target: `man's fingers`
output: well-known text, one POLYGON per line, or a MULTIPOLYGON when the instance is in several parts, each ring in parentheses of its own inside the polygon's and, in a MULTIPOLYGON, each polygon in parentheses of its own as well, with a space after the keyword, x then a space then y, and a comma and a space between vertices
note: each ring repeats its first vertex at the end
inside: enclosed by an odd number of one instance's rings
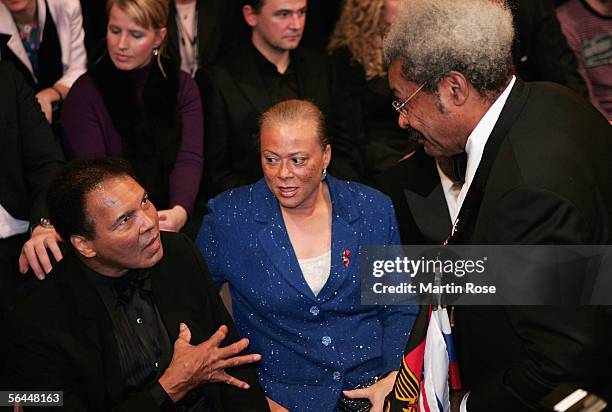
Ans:
POLYGON ((63 256, 59 247, 56 239, 54 238, 48 238, 45 242, 46 245, 54 256, 55 260, 59 262, 63 257, 63 256))
POLYGON ((34 249, 36 257, 40 263, 45 273, 47 274, 51 271, 52 267, 44 242, 34 243, 34 249))
POLYGON ((246 338, 244 338, 239 341, 225 347, 219 349, 219 355, 221 359, 227 359, 242 352, 247 348, 249 344, 249 340, 246 338))
POLYGON ((257 354, 248 354, 250 355, 245 355, 232 357, 219 361, 218 366, 219 364, 219 369, 226 369, 246 364, 257 362, 261 360, 261 355, 257 354))
POLYGON ((25 274, 29 268, 29 267, 26 256, 25 255, 23 251, 22 251, 19 258, 18 262, 19 266, 19 270, 21 274, 25 274))
POLYGON ((217 331, 206 341, 201 344, 202 345, 207 344, 207 346, 214 347, 212 348, 218 347, 225 338, 227 334, 228 330, 227 326, 225 325, 221 325, 217 331))
POLYGON ((370 399, 369 398, 370 393, 369 388, 364 388, 362 389, 346 390, 342 393, 347 397, 351 399, 364 398, 370 399))
POLYGON ((224 371, 220 372, 219 373, 219 379, 220 381, 233 386, 243 389, 249 389, 250 385, 249 384, 234 377, 228 374, 224 371))
POLYGON ((191 333, 189 329, 185 323, 180 323, 179 328, 179 332, 178 339, 185 340, 188 344, 190 341, 191 337, 191 333))
POLYGON ((38 279, 43 280, 45 277, 45 273, 39 263, 34 250, 31 246, 26 244, 22 250, 22 254, 24 254, 27 263, 38 279))

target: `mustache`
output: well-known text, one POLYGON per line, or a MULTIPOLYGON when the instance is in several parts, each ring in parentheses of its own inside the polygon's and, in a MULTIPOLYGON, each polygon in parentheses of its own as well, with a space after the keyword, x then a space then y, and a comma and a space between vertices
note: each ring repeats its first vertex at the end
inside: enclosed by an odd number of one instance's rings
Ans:
POLYGON ((418 143, 422 143, 425 139, 424 135, 422 133, 415 129, 411 127, 406 127, 408 128, 404 129, 407 135, 408 140, 412 142, 418 143))

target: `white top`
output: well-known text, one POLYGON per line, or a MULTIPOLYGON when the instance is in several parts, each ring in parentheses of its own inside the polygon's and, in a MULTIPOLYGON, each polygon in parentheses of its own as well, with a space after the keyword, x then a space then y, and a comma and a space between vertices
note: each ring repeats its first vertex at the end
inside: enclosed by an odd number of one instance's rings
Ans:
POLYGON ((512 76, 510 83, 481 119, 468 138, 465 149, 467 156, 467 166, 466 170, 465 181, 458 194, 456 192, 457 187, 453 187, 453 182, 438 168, 438 170, 448 207, 452 223, 455 223, 470 186, 474 178, 477 169, 480 163, 485 146, 492 131, 499 117, 507 99, 516 81, 516 77, 512 76))
POLYGON ((196 18, 196 1, 182 4, 175 3, 177 14, 177 24, 179 40, 179 47, 181 62, 181 70, 185 71, 193 77, 199 67, 198 56, 198 41, 197 36, 198 30, 196 18))
MULTIPOLYGON (((87 57, 84 45, 84 33, 82 25, 82 14, 79 0, 48 0, 49 11, 55 23, 61 50, 61 59, 63 67, 63 76, 56 83, 69 87, 86 71, 87 57)), ((31 63, 24 48, 16 25, 8 8, 0 0, 0 34, 6 34, 11 36, 6 45, 28 69, 37 83, 38 81, 33 72, 31 63)), ((44 0, 37 0, 39 34, 42 38, 47 12, 44 0)))
POLYGON ((0 203, 0 239, 6 238, 23 233, 27 232, 29 226, 29 222, 17 219, 10 215, 6 210, 0 203))
POLYGON ((298 262, 306 282, 316 297, 318 295, 329 278, 331 266, 331 249, 329 251, 317 257, 306 259, 298 259, 298 262))
MULTIPOLYGON (((444 173, 441 169, 438 163, 436 163, 437 168, 441 182, 442 187, 445 197, 450 216, 458 216, 458 198, 461 191, 462 185, 461 183, 455 182, 444 173)), ((453 223, 452 217, 450 222, 453 223)))

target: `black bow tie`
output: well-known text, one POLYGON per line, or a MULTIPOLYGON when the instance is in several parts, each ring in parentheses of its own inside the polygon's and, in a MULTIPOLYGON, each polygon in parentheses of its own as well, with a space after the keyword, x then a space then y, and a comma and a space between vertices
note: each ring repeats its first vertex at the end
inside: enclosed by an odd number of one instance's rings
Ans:
POLYGON ((113 285, 118 301, 123 304, 126 304, 130 302, 135 291, 139 291, 140 295, 146 294, 151 291, 150 284, 150 272, 147 270, 138 270, 136 271, 132 271, 114 281, 113 285))
POLYGON ((462 153, 455 155, 451 158, 452 166, 452 170, 453 176, 450 176, 454 182, 458 182, 462 184, 465 182, 465 178, 467 166, 467 155, 464 151, 462 153))

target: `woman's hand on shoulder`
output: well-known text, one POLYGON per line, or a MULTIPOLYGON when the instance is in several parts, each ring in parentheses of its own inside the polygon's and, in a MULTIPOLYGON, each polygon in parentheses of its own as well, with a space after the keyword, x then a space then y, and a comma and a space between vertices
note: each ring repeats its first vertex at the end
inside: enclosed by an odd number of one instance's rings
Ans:
POLYGON ((60 96, 58 94, 55 90, 51 88, 46 89, 42 90, 36 94, 36 98, 46 119, 48 123, 52 123, 53 102, 60 100, 60 96))
POLYGON ((68 93, 69 88, 61 84, 57 83, 54 86, 44 89, 39 92, 35 96, 48 123, 52 123, 53 107, 53 103, 57 101, 62 101, 68 93))
POLYGON ((186 209, 180 205, 175 205, 172 209, 158 210, 159 224, 159 229, 165 231, 176 232, 180 231, 187 221, 188 215, 186 209))

